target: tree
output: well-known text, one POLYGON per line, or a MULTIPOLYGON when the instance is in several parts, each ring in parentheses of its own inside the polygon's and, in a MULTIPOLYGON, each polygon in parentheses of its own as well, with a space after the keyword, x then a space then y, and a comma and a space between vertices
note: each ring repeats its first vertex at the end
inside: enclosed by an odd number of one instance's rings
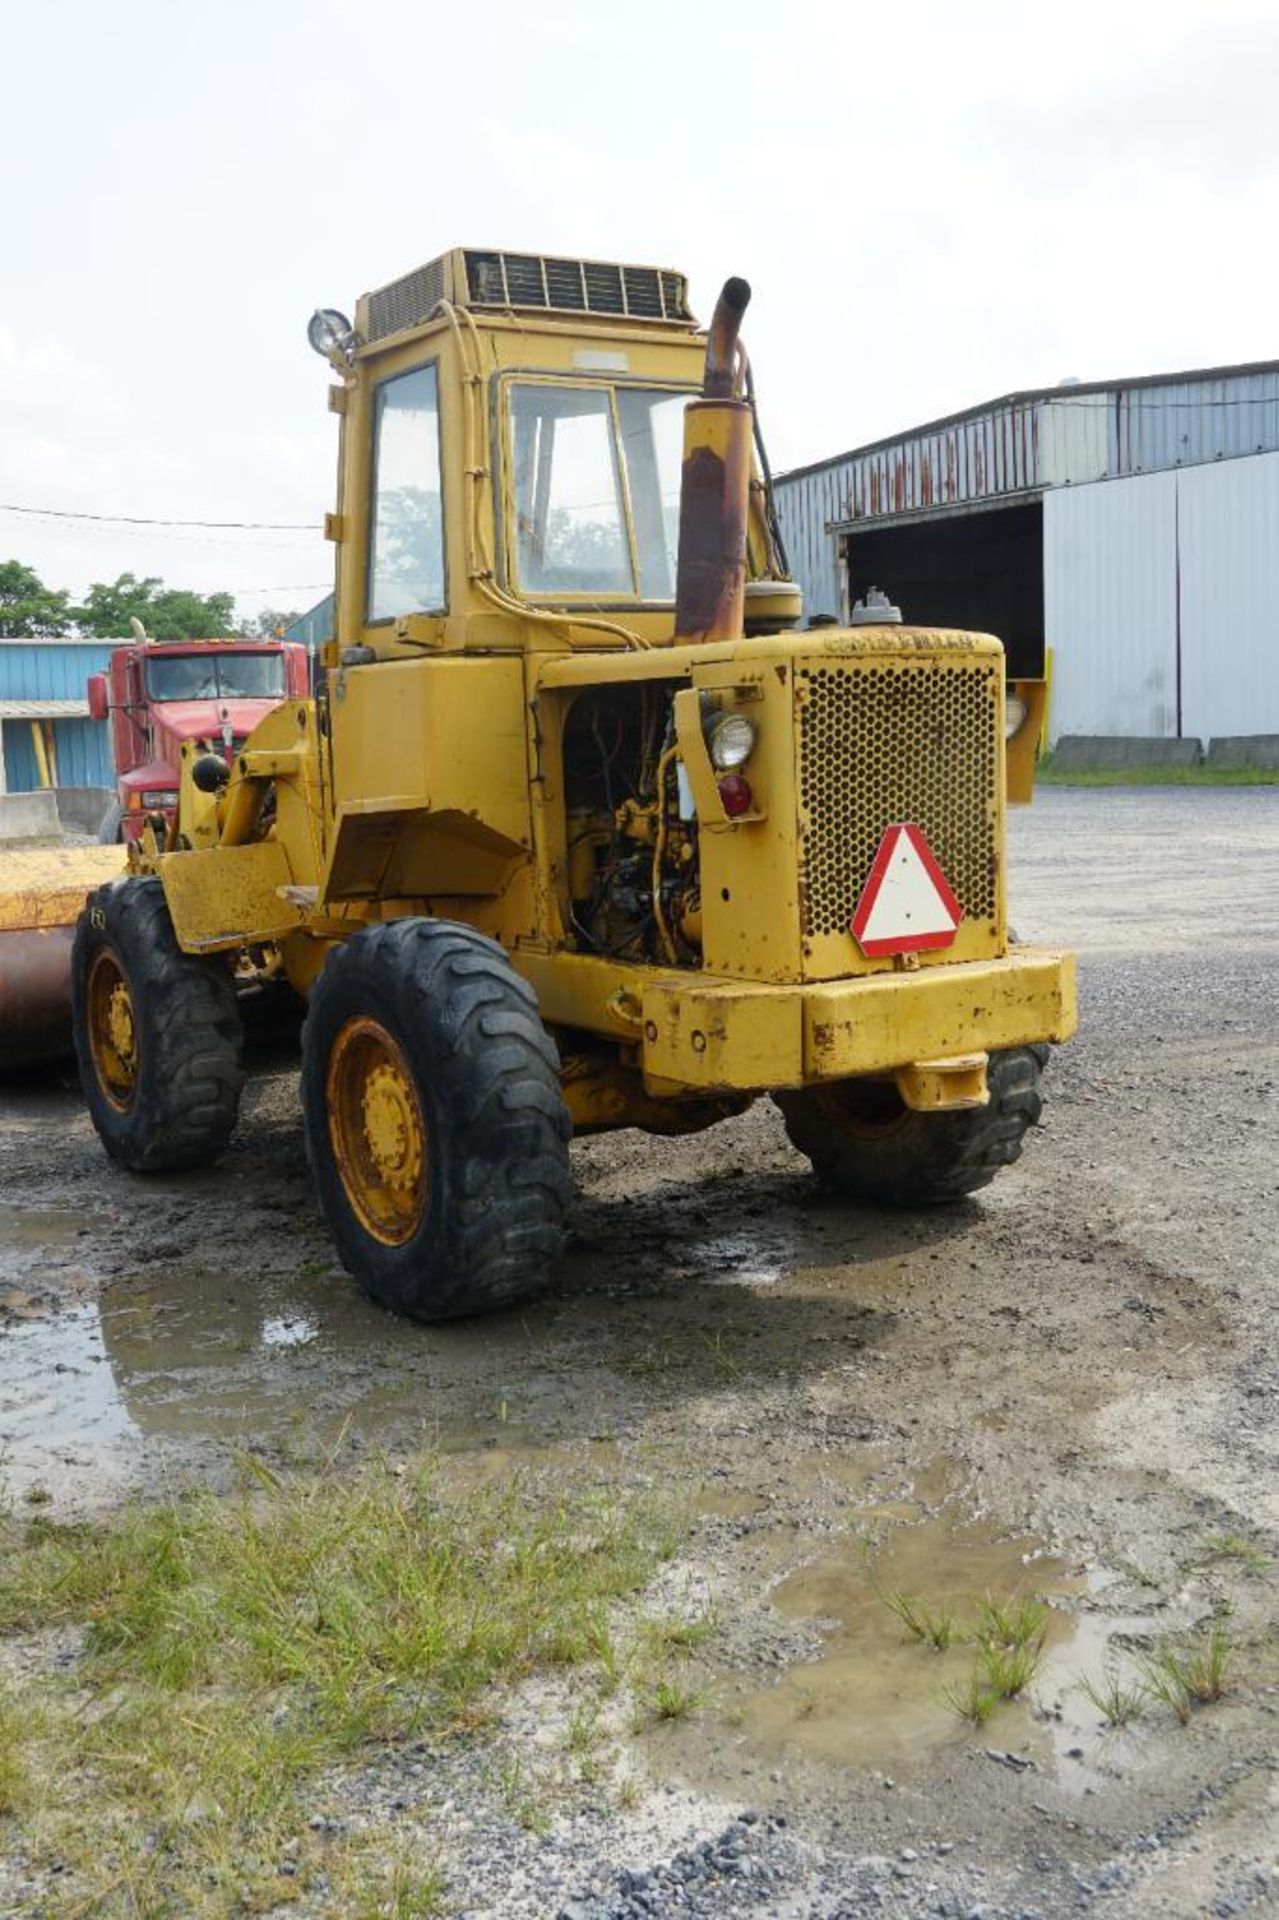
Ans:
POLYGON ((288 610, 265 608, 253 618, 244 620, 236 631, 244 638, 275 638, 303 617, 303 609, 288 610))
POLYGON ((65 634, 73 622, 68 593, 45 587, 36 572, 16 559, 0 563, 0 636, 16 638, 65 634))
POLYGON ((158 577, 139 578, 126 571, 112 584, 96 583, 90 587, 83 606, 74 609, 74 620, 83 631, 102 638, 130 638, 132 617, 140 620, 151 638, 161 640, 209 639, 227 636, 233 629, 234 596, 230 593, 199 594, 188 590, 166 588, 158 577))

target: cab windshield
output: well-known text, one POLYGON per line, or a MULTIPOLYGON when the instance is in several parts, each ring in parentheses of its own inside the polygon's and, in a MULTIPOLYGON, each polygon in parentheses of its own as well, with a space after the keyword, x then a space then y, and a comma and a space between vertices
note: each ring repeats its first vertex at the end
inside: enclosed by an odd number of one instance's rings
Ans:
POLYGON ((230 699, 281 699, 285 692, 285 660, 279 652, 209 653, 152 657, 146 661, 147 696, 154 702, 230 699))
POLYGON ((689 393, 677 390, 523 381, 511 383, 508 408, 509 455, 515 501, 514 575, 519 588, 528 595, 669 603, 674 597, 684 412, 689 393))

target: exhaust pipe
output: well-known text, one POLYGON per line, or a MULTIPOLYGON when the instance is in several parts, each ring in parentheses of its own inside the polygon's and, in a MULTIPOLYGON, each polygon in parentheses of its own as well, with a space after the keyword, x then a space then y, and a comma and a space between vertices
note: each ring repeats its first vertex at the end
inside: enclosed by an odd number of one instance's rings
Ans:
POLYGON ((747 281, 730 277, 719 296, 709 330, 702 395, 686 406, 676 587, 675 640, 704 643, 740 638, 743 634, 747 539, 752 450, 752 410, 745 401, 733 397, 737 349, 742 318, 752 294, 747 281))

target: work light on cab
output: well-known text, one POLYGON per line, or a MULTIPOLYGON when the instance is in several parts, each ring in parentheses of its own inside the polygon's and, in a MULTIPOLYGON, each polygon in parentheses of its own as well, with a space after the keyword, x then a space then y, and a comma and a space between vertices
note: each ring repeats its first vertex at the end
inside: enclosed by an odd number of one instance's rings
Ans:
POLYGON ((345 356, 354 344, 355 336, 351 323, 340 311, 333 309, 318 309, 312 316, 307 328, 308 341, 315 352, 323 357, 345 356))

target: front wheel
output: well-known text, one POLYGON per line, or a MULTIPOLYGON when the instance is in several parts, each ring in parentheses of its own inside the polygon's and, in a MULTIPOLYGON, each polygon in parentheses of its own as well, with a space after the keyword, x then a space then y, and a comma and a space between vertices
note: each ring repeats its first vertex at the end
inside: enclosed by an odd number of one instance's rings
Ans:
POLYGON ((308 1155, 325 1215, 344 1263, 367 1293, 390 1310, 429 1322, 494 1309, 539 1290, 563 1241, 571 1187, 568 1160, 569 1117, 561 1095, 558 1054, 540 1019, 535 995, 514 971, 500 946, 462 923, 409 918, 362 930, 329 955, 311 998, 303 1033, 302 1096, 308 1155))
POLYGON ((999 1170, 1019 1158, 1027 1131, 1038 1122, 1042 1104, 1038 1081, 1049 1052, 1043 1045, 991 1053, 988 1066, 989 1102, 985 1107, 929 1114, 908 1108, 891 1081, 850 1080, 775 1095, 792 1144, 809 1158, 820 1177, 841 1193, 860 1201, 896 1206, 953 1202, 987 1185, 999 1170))

